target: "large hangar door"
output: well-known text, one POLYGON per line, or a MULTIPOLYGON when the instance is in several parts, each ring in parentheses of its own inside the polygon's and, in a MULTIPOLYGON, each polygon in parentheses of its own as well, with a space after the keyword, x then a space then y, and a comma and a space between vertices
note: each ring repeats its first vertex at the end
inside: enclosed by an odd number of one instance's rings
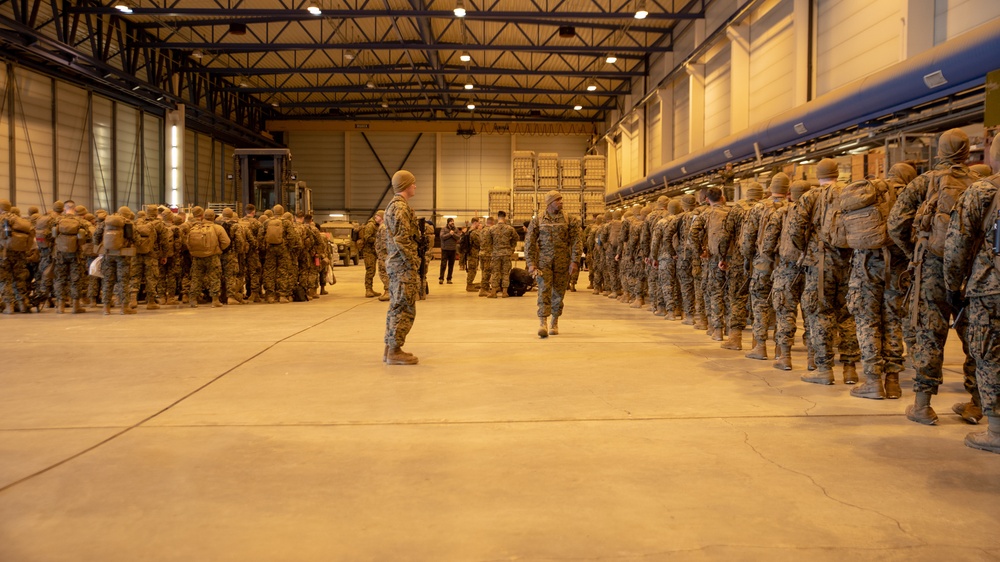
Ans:
POLYGON ((57 81, 56 98, 58 179, 57 184, 57 197, 62 200, 70 199, 94 211, 91 189, 90 151, 91 139, 89 134, 90 98, 85 90, 57 81))
POLYGON ((106 210, 110 213, 116 212, 117 208, 114 204, 114 169, 113 132, 113 104, 109 99, 98 96, 92 96, 92 164, 93 172, 95 207, 106 210))
POLYGON ((901 2, 858 0, 818 0, 817 11, 816 64, 816 96, 820 96, 842 85, 892 65, 900 60, 900 26, 899 22, 901 2))
POLYGON ((677 159, 689 153, 690 141, 690 106, 689 101, 690 97, 689 78, 685 78, 674 83, 673 102, 673 114, 674 124, 673 128, 674 158, 677 159))
POLYGON ((32 205, 48 209, 54 197, 52 186, 54 182, 54 153, 52 105, 53 101, 52 80, 42 75, 18 68, 13 75, 14 97, 13 104, 14 116, 12 125, 16 154, 16 190, 14 203, 19 207, 23 216, 27 216, 27 208, 32 205))
POLYGON ((400 169, 405 169, 416 175, 417 193, 409 203, 419 216, 429 216, 433 203, 433 194, 435 187, 435 135, 430 133, 371 133, 350 133, 350 147, 351 159, 350 210, 353 220, 367 220, 374 210, 385 207, 392 198, 392 190, 388 189, 391 175, 400 169))
POLYGON ((438 183, 437 210, 441 212, 456 212, 463 217, 474 211, 488 212, 488 192, 494 188, 510 188, 511 146, 511 137, 507 135, 477 135, 467 138, 458 135, 442 134, 440 162, 441 176, 438 183))
POLYGON ((138 110, 120 103, 115 105, 117 113, 115 146, 116 150, 116 174, 117 206, 127 206, 134 210, 138 209, 140 186, 139 176, 140 168, 139 133, 139 114, 138 110))
POLYGON ((705 106, 705 145, 710 144, 730 134, 730 123, 731 109, 730 105, 731 91, 731 46, 727 44, 706 63, 705 106))
POLYGON ((313 207, 316 211, 345 210, 345 132, 326 132, 294 131, 289 134, 288 145, 292 155, 292 169, 297 172, 298 179, 304 181, 312 191, 313 207))

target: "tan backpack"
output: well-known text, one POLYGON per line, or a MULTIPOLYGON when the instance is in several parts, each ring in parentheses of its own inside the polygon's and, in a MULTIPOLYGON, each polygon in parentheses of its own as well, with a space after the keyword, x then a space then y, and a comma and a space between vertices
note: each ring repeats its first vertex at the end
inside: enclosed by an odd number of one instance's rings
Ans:
POLYGON ((932 173, 932 180, 928 189, 927 197, 917 210, 913 223, 913 229, 916 234, 918 244, 922 239, 926 248, 937 257, 944 257, 944 248, 951 212, 960 197, 968 187, 975 181, 973 176, 964 172, 960 166, 954 166, 948 170, 939 170, 932 173))
POLYGON ((778 255, 783 261, 796 263, 802 258, 802 253, 794 244, 791 238, 789 226, 791 211, 794 204, 790 204, 777 211, 781 214, 782 229, 779 240, 778 249, 778 255))
POLYGON ((112 215, 105 218, 105 227, 102 238, 102 245, 105 251, 119 251, 125 247, 124 225, 124 221, 123 217, 112 215))
POLYGON ((78 218, 73 217, 65 217, 58 222, 56 227, 57 233, 55 244, 57 251, 68 253, 76 253, 79 247, 77 239, 81 229, 81 225, 78 218))
POLYGON ((820 237, 823 242, 835 248, 845 249, 850 247, 847 240, 847 233, 840 204, 840 195, 841 187, 836 182, 826 186, 822 201, 823 207, 820 237))
POLYGON ((724 227, 726 218, 730 212, 728 208, 723 206, 710 206, 704 213, 705 228, 707 233, 708 250, 712 256, 721 257, 720 243, 724 233, 724 227))
POLYGON ((145 255, 151 253, 154 249, 156 238, 156 232, 151 222, 147 221, 137 224, 135 229, 136 237, 136 253, 140 255, 145 255))
POLYGON ((895 189, 883 180, 866 180, 851 183, 841 189, 839 202, 848 245, 851 249, 870 250, 884 248, 891 243, 887 226, 887 218, 896 198, 895 189))
POLYGON ((188 249, 191 256, 200 258, 209 257, 217 253, 219 246, 218 235, 213 227, 213 223, 200 222, 193 224, 188 234, 188 249))
POLYGON ((39 248, 49 248, 51 244, 52 228, 55 218, 48 214, 39 217, 35 225, 36 233, 36 241, 39 248))
POLYGON ((284 243, 284 226, 281 219, 274 218, 268 221, 265 228, 265 242, 270 245, 278 245, 284 243))

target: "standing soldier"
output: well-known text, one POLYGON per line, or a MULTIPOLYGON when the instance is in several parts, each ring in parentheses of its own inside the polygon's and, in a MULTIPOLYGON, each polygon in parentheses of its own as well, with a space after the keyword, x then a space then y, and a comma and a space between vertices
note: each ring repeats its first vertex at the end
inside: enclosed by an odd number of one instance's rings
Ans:
POLYGON ((480 264, 481 239, 482 231, 479 217, 473 217, 468 231, 465 236, 467 241, 465 257, 467 276, 467 281, 466 292, 477 292, 474 283, 480 264))
POLYGON ((265 249, 265 260, 263 266, 263 283, 266 294, 266 301, 270 304, 277 300, 282 303, 288 303, 292 289, 291 280, 289 274, 293 267, 291 259, 291 252, 295 235, 291 222, 284 218, 285 211, 281 205, 276 205, 273 210, 273 216, 267 219, 261 227, 258 241, 265 249))
POLYGON ((480 253, 482 268, 482 277, 480 285, 479 297, 487 297, 491 284, 491 261, 492 253, 490 232, 494 226, 495 222, 493 217, 488 217, 486 221, 486 226, 481 230, 479 235, 480 245, 480 253))
POLYGON ((101 253, 104 257, 102 264, 103 290, 102 302, 104 315, 110 315, 113 294, 121 308, 120 315, 133 314, 137 312, 131 305, 131 276, 130 267, 132 259, 135 255, 134 224, 131 219, 132 213, 128 206, 122 206, 116 213, 105 218, 104 222, 95 230, 94 245, 101 244, 101 253))
POLYGON ((10 314, 14 313, 14 303, 17 302, 18 312, 28 313, 28 286, 27 254, 31 249, 34 230, 29 220, 21 217, 18 209, 5 200, 0 200, 0 295, 3 301, 3 314, 10 314))
MULTIPOLYGON (((997 402, 1000 391, 1000 346, 996 343, 1000 330, 1000 175, 994 175, 970 186, 959 200, 950 220, 943 261, 945 282, 951 306, 968 319, 966 335, 971 353, 976 364, 976 378, 981 396, 981 410, 987 416, 988 428, 982 432, 967 434, 965 444, 970 447, 1000 454, 1000 407, 997 402)), ((1000 162, 1000 139, 994 138, 991 148, 991 157, 994 162, 1000 162)))
POLYGON ((239 220, 247 236, 247 243, 248 249, 240 269, 244 277, 243 284, 251 302, 255 303, 260 301, 261 281, 261 252, 264 248, 260 243, 261 222, 256 218, 256 207, 252 204, 248 204, 245 208, 245 216, 239 220))
POLYGON ((379 296, 379 301, 386 302, 390 300, 389 289, 390 282, 386 267, 388 254, 387 249, 386 234, 387 230, 384 220, 384 210, 380 210, 376 213, 380 220, 375 241, 375 246, 378 263, 378 272, 380 280, 384 288, 383 294, 379 296))
POLYGON ((703 288, 701 281, 702 270, 701 257, 701 250, 695 244, 691 236, 691 228, 695 219, 701 211, 697 205, 696 197, 692 194, 684 194, 681 199, 683 211, 680 217, 677 236, 680 249, 678 253, 677 274, 683 303, 684 317, 682 324, 693 326, 696 330, 707 330, 707 317, 705 312, 703 288))
POLYGON ((226 293, 226 304, 243 304, 245 285, 240 274, 240 265, 245 259, 248 249, 248 234, 240 222, 235 216, 234 212, 231 208, 227 207, 223 209, 221 226, 226 233, 231 242, 229 246, 222 250, 221 259, 222 275, 225 281, 226 293))
POLYGON ((43 274, 53 262, 54 254, 52 247, 53 234, 52 230, 55 223, 64 211, 64 203, 59 200, 54 202, 52 210, 44 215, 40 215, 35 222, 36 241, 39 253, 38 272, 35 276, 35 282, 33 290, 35 302, 39 305, 37 310, 41 311, 41 304, 50 298, 52 283, 52 279, 43 274))
POLYGON ((64 211, 49 231, 48 238, 50 248, 54 246, 55 255, 51 257, 54 264, 54 296, 58 313, 64 313, 66 298, 72 299, 73 314, 86 312, 80 301, 81 279, 84 275, 82 250, 89 232, 85 220, 76 214, 75 204, 69 200, 64 207, 64 211))
POLYGON ((221 307, 220 297, 221 289, 222 267, 220 256, 232 243, 222 226, 215 224, 215 212, 210 209, 203 211, 201 207, 195 207, 192 211, 195 221, 187 232, 186 245, 192 258, 189 306, 196 309, 203 288, 208 290, 213 307, 221 307))
POLYGON ((511 259, 518 240, 517 232, 506 220, 506 212, 501 210, 497 215, 498 223, 490 230, 491 266, 491 288, 487 298, 497 298, 498 290, 501 298, 508 298, 507 288, 509 284, 509 276, 511 268, 511 259))
POLYGON ((617 254, 619 245, 623 214, 621 210, 614 210, 602 233, 602 244, 605 254, 606 273, 605 278, 609 298, 618 299, 622 294, 620 264, 617 258, 617 254))
POLYGON ((416 303, 420 294, 420 258, 418 254, 419 239, 423 236, 414 213, 407 203, 416 193, 415 176, 406 170, 399 170, 391 177, 394 196, 385 210, 387 260, 390 300, 386 321, 384 360, 389 365, 411 365, 419 363, 417 357, 401 350, 415 319, 416 303))
POLYGON ((655 206, 645 217, 641 226, 639 251, 640 255, 641 266, 648 281, 648 289, 651 311, 658 312, 658 307, 663 301, 660 291, 658 268, 652 264, 656 260, 655 256, 651 256, 652 232, 657 222, 668 214, 667 209, 669 198, 661 195, 656 201, 655 206))
POLYGON ((365 224, 361 229, 360 242, 362 245, 361 252, 365 267, 365 298, 378 297, 378 293, 374 292, 373 287, 373 283, 377 268, 377 253, 375 248, 377 232, 384 217, 376 213, 365 224))
POLYGON ((681 204, 679 200, 673 199, 668 202, 667 215, 660 219, 653 227, 649 258, 657 276, 651 278, 650 284, 658 287, 653 303, 655 314, 669 320, 676 319, 675 312, 679 306, 676 273, 677 255, 674 240, 676 236, 681 204))
POLYGON ((729 340, 721 345, 723 349, 742 350, 742 333, 747 324, 749 292, 749 264, 741 250, 740 241, 744 219, 752 208, 763 196, 763 188, 758 182, 751 182, 747 190, 746 197, 735 204, 726 217, 722 241, 720 245, 725 266, 727 285, 725 297, 728 314, 727 319, 729 331, 729 340))
POLYGON ((159 293, 164 299, 165 305, 174 305, 178 304, 177 295, 178 283, 180 272, 179 225, 175 224, 175 217, 179 223, 180 219, 169 209, 165 209, 161 214, 160 218, 163 224, 163 240, 161 246, 164 252, 160 270, 160 286, 159 293))
POLYGON ((582 250, 580 219, 575 216, 565 216, 562 211, 562 196, 555 190, 548 192, 545 197, 545 211, 542 216, 533 218, 529 224, 525 239, 525 257, 529 274, 533 275, 538 282, 538 315, 540 322, 538 334, 541 338, 558 334, 558 318, 562 314, 564 297, 570 277, 578 267, 578 257, 582 250), (547 328, 547 319, 552 315, 551 326, 547 328))
POLYGON ((705 306, 708 318, 708 328, 714 341, 722 341, 726 317, 725 309, 726 301, 724 292, 727 272, 726 256, 722 246, 725 229, 726 218, 729 212, 722 190, 716 186, 708 189, 706 196, 710 206, 695 217, 691 225, 690 236, 696 248, 706 248, 701 255, 703 266, 707 271, 706 284, 704 290, 705 306))
POLYGON ((604 215, 599 214, 594 216, 593 222, 589 227, 589 233, 585 237, 585 242, 586 259, 588 263, 590 287, 595 295, 601 294, 604 290, 604 269, 605 269, 603 257, 604 251, 601 243, 600 234, 606 221, 604 215))
POLYGON ((145 281, 145 291, 148 310, 154 310, 159 308, 157 301, 160 296, 160 268, 161 262, 166 252, 163 247, 166 236, 163 225, 157 214, 157 206, 148 204, 144 215, 135 221, 136 254, 132 263, 132 289, 130 306, 136 307, 138 303, 136 299, 141 286, 145 281))
POLYGON ((774 312, 770 297, 772 290, 772 276, 774 265, 772 253, 763 251, 763 232, 769 222, 771 215, 785 206, 790 180, 786 174, 779 172, 773 176, 770 182, 771 197, 755 205, 745 217, 740 246, 744 260, 749 262, 751 267, 750 292, 753 315, 753 332, 754 344, 753 348, 745 357, 764 361, 768 359, 766 345, 768 329, 774 312))
POLYGON ((967 408, 962 408, 962 418, 969 423, 977 423, 982 415, 980 394, 975 379, 976 365, 970 354, 966 320, 958 316, 958 311, 948 302, 943 269, 944 244, 951 212, 964 192, 977 178, 964 163, 969 157, 969 138, 961 129, 951 129, 941 135, 938 145, 938 166, 910 182, 899 194, 888 219, 889 234, 910 260, 913 278, 910 294, 910 317, 915 343, 911 355, 916 373, 914 381, 915 402, 906 410, 908 419, 926 425, 937 424, 937 415, 929 403, 943 381, 942 367, 944 351, 952 315, 956 317, 955 328, 966 356, 963 367, 965 388, 972 396, 967 408))

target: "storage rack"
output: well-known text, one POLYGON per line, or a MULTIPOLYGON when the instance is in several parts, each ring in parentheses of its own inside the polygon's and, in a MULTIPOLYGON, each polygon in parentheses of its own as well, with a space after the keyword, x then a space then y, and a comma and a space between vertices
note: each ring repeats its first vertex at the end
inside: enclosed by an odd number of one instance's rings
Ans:
POLYGON ((606 209, 605 201, 606 185, 606 156, 590 155, 583 158, 583 191, 582 195, 583 207, 582 212, 589 216, 599 213, 604 213, 606 209))
POLYGON ((489 212, 489 216, 496 217, 499 211, 503 211, 510 216, 512 211, 512 201, 510 189, 495 187, 488 192, 489 212))
POLYGON ((532 151, 514 151, 513 156, 513 187, 511 203, 511 223, 519 224, 526 220, 530 220, 535 213, 535 198, 538 187, 537 164, 536 154, 532 151))

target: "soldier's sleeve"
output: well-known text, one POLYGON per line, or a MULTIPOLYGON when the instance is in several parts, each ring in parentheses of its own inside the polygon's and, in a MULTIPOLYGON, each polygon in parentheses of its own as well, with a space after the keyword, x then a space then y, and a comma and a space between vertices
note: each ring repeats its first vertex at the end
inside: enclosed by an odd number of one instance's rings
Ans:
POLYGON ((887 225, 889 236, 898 247, 902 249, 908 258, 912 260, 915 245, 912 241, 913 222, 917 210, 927 193, 928 180, 926 175, 921 175, 914 179, 899 193, 887 220, 887 225))
POLYGON ((730 253, 730 245, 736 245, 740 227, 743 222, 745 212, 741 206, 737 203, 727 214, 723 224, 723 231, 720 237, 720 255, 726 258, 730 253))
POLYGON ((783 214, 788 211, 786 206, 784 212, 780 210, 773 212, 767 219, 763 227, 760 245, 762 253, 769 258, 773 257, 779 243, 783 214))
POLYGON ((664 220, 658 221, 651 230, 651 238, 649 252, 645 255, 652 260, 657 260, 660 250, 664 233, 664 226, 663 224, 664 220))
POLYGON ((222 250, 226 250, 230 246, 231 242, 230 237, 226 233, 223 227, 217 224, 212 226, 215 230, 219 240, 220 246, 222 250))
POLYGON ((650 221, 646 220, 643 220, 641 227, 639 238, 639 248, 641 256, 648 257, 650 253, 651 237, 651 228, 650 221))
POLYGON ((570 258, 571 263, 577 263, 579 260, 582 254, 581 224, 578 218, 574 217, 570 219, 569 226, 570 249, 571 253, 570 258))
POLYGON ((790 238, 794 246, 801 251, 805 252, 807 249, 808 239, 811 229, 812 222, 811 217, 816 204, 816 198, 819 190, 810 190, 801 197, 791 211, 787 226, 790 238))
POLYGON ((537 218, 532 218, 529 224, 526 233, 524 250, 527 269, 537 266, 539 248, 538 250, 537 229, 537 218))
POLYGON ((763 212, 764 206, 760 204, 756 204, 743 220, 743 224, 741 229, 742 233, 739 240, 739 246, 741 254, 747 258, 753 258, 756 252, 756 247, 760 221, 763 212))
POLYGON ((700 250, 704 246, 705 230, 705 213, 700 213, 693 216, 688 235, 693 247, 700 250))
POLYGON ((944 251, 944 273, 946 286, 949 291, 960 291, 971 273, 974 260, 978 257, 973 253, 977 244, 983 242, 986 234, 983 230, 984 210, 992 205, 992 198, 982 198, 982 190, 974 185, 963 193, 951 215, 944 251))

